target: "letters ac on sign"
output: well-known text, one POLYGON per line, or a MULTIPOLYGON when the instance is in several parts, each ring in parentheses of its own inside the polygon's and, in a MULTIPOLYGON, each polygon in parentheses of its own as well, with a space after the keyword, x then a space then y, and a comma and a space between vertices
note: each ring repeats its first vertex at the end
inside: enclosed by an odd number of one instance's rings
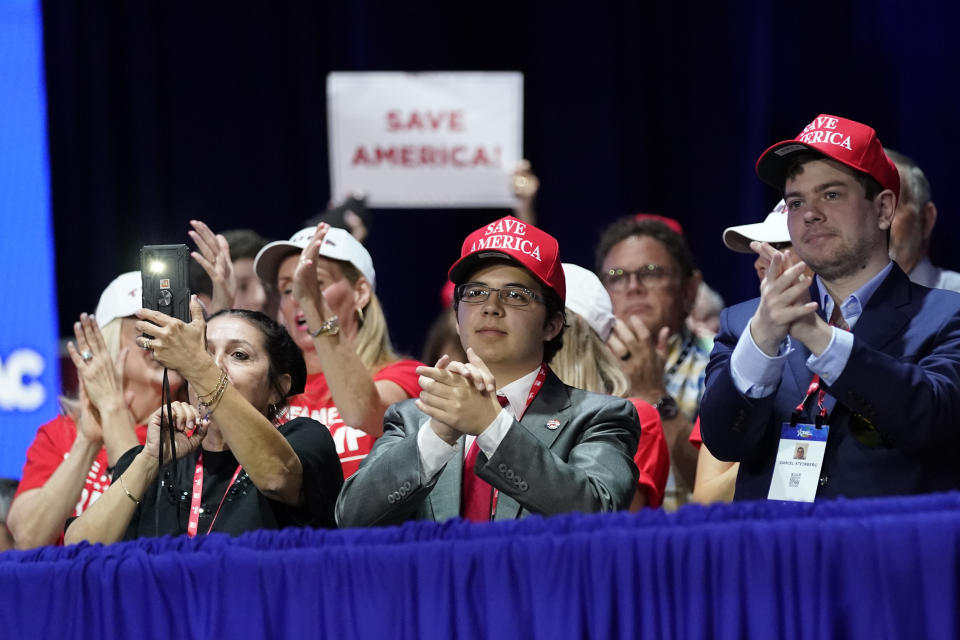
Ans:
POLYGON ((0 360, 0 411, 32 411, 41 407, 46 399, 46 392, 42 383, 39 379, 45 369, 45 362, 43 356, 35 350, 27 348, 21 348, 10 353, 5 360, 0 360))

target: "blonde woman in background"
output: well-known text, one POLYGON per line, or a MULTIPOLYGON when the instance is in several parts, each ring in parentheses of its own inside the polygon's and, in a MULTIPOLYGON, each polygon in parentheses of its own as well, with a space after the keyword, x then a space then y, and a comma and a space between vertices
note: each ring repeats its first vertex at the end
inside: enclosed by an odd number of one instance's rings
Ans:
POLYGON ((301 230, 288 241, 269 243, 257 256, 254 269, 262 280, 276 284, 280 295, 280 319, 304 355, 308 375, 304 393, 289 399, 288 418, 306 416, 325 424, 331 431, 346 478, 353 474, 383 431, 383 417, 388 405, 419 395, 420 389, 416 369, 420 362, 399 357, 393 350, 384 314, 375 292, 376 277, 371 255, 348 231, 322 224, 301 230))
MULTIPOLYGON (((557 376, 566 384, 586 390, 625 398, 629 391, 629 382, 606 343, 615 322, 609 295, 595 274, 576 265, 564 263, 563 267, 567 285, 566 308, 567 327, 564 332, 563 345, 550 363, 557 376)), ((637 408, 642 430, 634 460, 640 472, 637 491, 629 509, 637 510, 645 506, 658 507, 662 501, 669 470, 669 455, 658 412, 652 405, 638 398, 627 398, 637 408)))

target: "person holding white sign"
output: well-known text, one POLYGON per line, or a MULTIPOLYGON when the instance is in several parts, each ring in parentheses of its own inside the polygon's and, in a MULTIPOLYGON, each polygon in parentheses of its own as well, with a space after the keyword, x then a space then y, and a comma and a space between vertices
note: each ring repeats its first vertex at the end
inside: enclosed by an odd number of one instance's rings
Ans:
POLYGON ((960 294, 914 285, 888 255, 889 233, 900 190, 900 177, 871 127, 843 118, 821 114, 794 139, 775 144, 760 156, 755 169, 764 182, 784 191, 790 240, 800 262, 791 265, 785 255, 764 242, 755 246, 771 257, 757 299, 726 309, 707 370, 707 385, 700 411, 703 442, 719 460, 740 461, 734 500, 767 499, 806 501, 822 498, 911 494, 959 489, 956 413, 960 403, 960 294), (803 272, 808 267, 817 275, 812 279, 803 272))
POLYGON ((256 257, 254 268, 260 278, 276 285, 280 294, 280 313, 284 325, 304 354, 308 375, 304 392, 289 400, 288 418, 307 416, 325 424, 333 435, 345 477, 352 475, 383 431, 383 415, 389 405, 417 395, 420 390, 416 368, 420 362, 398 357, 392 347, 384 315, 375 291, 375 272, 370 254, 348 231, 323 223, 300 230, 288 241, 273 242, 265 246, 256 257))

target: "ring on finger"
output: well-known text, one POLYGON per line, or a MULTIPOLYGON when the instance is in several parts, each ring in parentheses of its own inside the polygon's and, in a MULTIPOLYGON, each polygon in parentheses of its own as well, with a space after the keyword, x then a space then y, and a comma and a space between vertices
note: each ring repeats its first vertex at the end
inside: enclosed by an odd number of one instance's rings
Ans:
POLYGON ((147 350, 152 351, 152 339, 150 338, 144 338, 143 341, 143 345, 142 343, 143 348, 147 350))
POLYGON ((93 354, 89 351, 85 350, 80 353, 80 355, 81 359, 85 362, 89 361, 93 358, 93 354))

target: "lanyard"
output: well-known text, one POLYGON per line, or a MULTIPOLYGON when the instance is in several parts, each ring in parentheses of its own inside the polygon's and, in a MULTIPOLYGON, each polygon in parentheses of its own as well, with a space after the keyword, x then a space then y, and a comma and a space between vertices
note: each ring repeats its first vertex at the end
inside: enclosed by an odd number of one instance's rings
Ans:
POLYGON ((821 384, 819 375, 814 374, 808 387, 806 394, 801 401, 795 408, 791 417, 791 427, 796 425, 805 407, 812 397, 816 394, 818 410, 815 417, 815 424, 816 428, 821 428, 827 416, 827 411, 823 403, 826 393, 821 384))
MULTIPOLYGON (((191 504, 188 521, 187 534, 190 538, 196 536, 198 532, 198 527, 204 471, 202 460, 202 449, 198 456, 196 464, 192 490, 191 504)), ((228 485, 206 532, 205 533, 209 534, 229 492, 239 475, 242 467, 238 465, 228 485)))
MULTIPOLYGON (((542 363, 539 371, 532 385, 524 406, 516 415, 516 420, 520 421, 527 410, 541 389, 546 377, 548 369, 546 364, 542 363)), ((498 489, 494 488, 492 494, 491 501, 490 520, 492 521, 495 516, 499 493, 498 489)))

